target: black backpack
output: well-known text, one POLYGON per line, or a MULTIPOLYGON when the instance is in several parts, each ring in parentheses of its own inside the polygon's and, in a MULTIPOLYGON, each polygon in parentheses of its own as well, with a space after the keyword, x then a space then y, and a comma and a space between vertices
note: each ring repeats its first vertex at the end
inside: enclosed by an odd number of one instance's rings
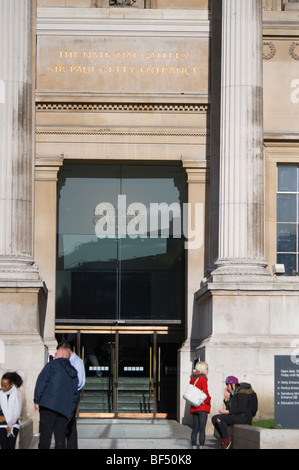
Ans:
POLYGON ((258 400, 257 395, 255 391, 254 390, 252 394, 250 394, 249 405, 249 407, 251 411, 252 416, 254 417, 256 414, 258 410, 258 400))

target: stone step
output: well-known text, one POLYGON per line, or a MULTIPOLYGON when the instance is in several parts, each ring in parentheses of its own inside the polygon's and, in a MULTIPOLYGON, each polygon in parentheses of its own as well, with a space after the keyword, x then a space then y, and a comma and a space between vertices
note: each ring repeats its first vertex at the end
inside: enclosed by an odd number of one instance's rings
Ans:
MULTIPOLYGON (((125 383, 119 380, 118 385, 118 389, 121 390, 140 390, 145 391, 149 390, 149 382, 127 382, 125 383)), ((86 384, 84 388, 84 393, 91 391, 109 391, 109 384, 102 384, 95 383, 91 384, 86 384)), ((110 383, 110 388, 112 388, 111 385, 110 383)))
MULTIPOLYGON (((91 378, 86 378, 86 386, 93 386, 98 385, 103 386, 101 385, 106 385, 112 382, 112 379, 107 377, 89 377, 91 378)), ((149 383, 149 377, 119 377, 117 382, 124 383, 149 383)))
MULTIPOLYGON (((145 396, 138 394, 118 394, 118 401, 121 402, 126 402, 130 403, 139 402, 146 403, 150 401, 149 396, 145 396)), ((95 403, 100 402, 104 403, 107 402, 109 397, 107 395, 99 394, 94 394, 92 395, 84 395, 83 399, 82 397, 81 399, 81 403, 95 403)), ((112 399, 112 394, 111 397, 112 399)))

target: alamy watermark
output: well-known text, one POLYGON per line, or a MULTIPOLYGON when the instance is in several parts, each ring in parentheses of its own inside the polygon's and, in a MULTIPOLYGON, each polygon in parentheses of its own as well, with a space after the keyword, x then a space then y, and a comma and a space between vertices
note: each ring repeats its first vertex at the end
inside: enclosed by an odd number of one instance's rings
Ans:
POLYGON ((127 200, 126 195, 118 195, 117 208, 112 203, 104 202, 98 204, 95 209, 95 234, 99 239, 110 238, 124 238, 128 237, 133 239, 140 238, 168 238, 170 237, 179 239, 185 237, 185 249, 198 249, 202 246, 203 242, 204 212, 202 203, 184 203, 182 206, 176 202, 169 204, 164 202, 158 203, 150 203, 148 208, 145 204, 138 202, 131 203, 127 207, 127 200))
POLYGON ((294 89, 291 93, 290 98, 291 102, 294 104, 298 104, 299 102, 299 79, 295 79, 291 81, 290 87, 294 89))

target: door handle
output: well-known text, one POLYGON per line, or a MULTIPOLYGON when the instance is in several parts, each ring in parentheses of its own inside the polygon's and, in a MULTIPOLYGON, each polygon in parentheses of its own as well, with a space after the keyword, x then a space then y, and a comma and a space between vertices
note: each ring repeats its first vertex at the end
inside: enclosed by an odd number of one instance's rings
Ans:
POLYGON ((160 395, 161 389, 160 391, 161 379, 161 348, 159 345, 158 352, 158 401, 160 401, 160 395))
POLYGON ((151 400, 152 386, 152 348, 150 345, 150 349, 149 368, 149 400, 151 400))

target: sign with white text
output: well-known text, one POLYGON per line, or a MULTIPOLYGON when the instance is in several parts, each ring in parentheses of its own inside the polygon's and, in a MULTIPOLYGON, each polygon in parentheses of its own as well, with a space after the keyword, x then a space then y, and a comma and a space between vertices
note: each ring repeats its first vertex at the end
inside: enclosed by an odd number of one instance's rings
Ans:
POLYGON ((275 356, 275 427, 286 429, 299 429, 299 364, 293 360, 292 356, 275 356))

